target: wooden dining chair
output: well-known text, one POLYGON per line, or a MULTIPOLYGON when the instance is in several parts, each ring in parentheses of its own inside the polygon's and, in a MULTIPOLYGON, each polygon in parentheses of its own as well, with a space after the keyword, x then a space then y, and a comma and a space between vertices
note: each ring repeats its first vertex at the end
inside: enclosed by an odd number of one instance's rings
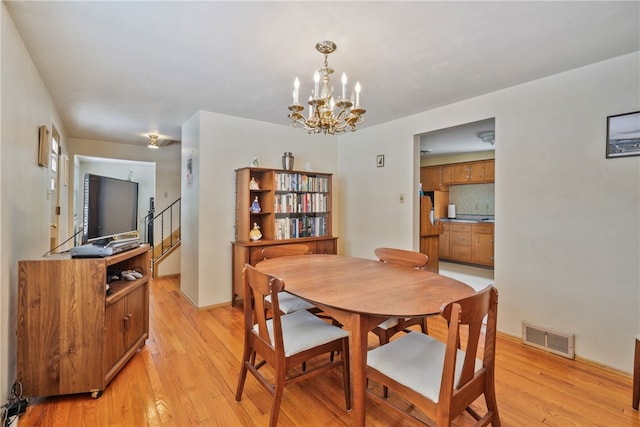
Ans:
MULTIPOLYGON (((448 322, 448 332, 445 343, 418 332, 412 332, 393 341, 368 352, 367 379, 386 386, 428 417, 439 427, 449 427, 452 421, 466 410, 476 421, 475 426, 484 426, 490 424, 494 427, 500 427, 494 380, 497 307, 498 293, 494 287, 490 286, 470 296, 444 305, 439 314, 448 322), (486 405, 486 415, 479 414, 469 406, 483 394, 486 405), (464 325, 468 330, 466 340, 462 339, 459 328, 464 325), (487 319, 486 327, 482 328, 485 315, 487 319), (462 349, 457 348, 459 342, 463 343, 462 349), (481 339, 483 328, 485 337, 481 339)), ((390 406, 409 418, 424 423, 413 414, 400 408, 369 388, 368 395, 375 400, 390 406)))
MULTIPOLYGON (((393 264, 405 266, 410 268, 425 269, 429 261, 428 255, 418 252, 400 249, 382 247, 375 249, 374 253, 381 262, 387 262, 393 264)), ((388 343, 391 337, 397 333, 413 325, 420 325, 422 333, 428 334, 428 330, 426 317, 414 317, 412 318, 391 318, 382 323, 372 330, 378 337, 380 345, 388 343)))
POLYGON ((348 332, 332 325, 305 310, 296 311, 290 314, 281 314, 279 307, 279 296, 285 287, 284 282, 277 277, 260 272, 247 263, 243 271, 244 293, 253 304, 244 304, 244 323, 245 335, 242 365, 236 391, 236 402, 241 400, 247 372, 251 373, 273 398, 270 420, 270 427, 276 426, 285 386, 322 374, 339 366, 342 370, 344 391, 347 411, 351 409, 348 332), (268 320, 264 306, 265 296, 270 296, 273 307, 272 318, 268 320), (295 367, 314 358, 319 358, 306 371, 295 367), (268 363, 274 371, 269 370, 267 375, 263 376, 259 369, 268 363), (335 359, 327 357, 334 352, 339 352, 341 356, 335 359), (326 361, 320 361, 322 355, 327 355, 326 361))
MULTIPOLYGON (((262 255, 264 259, 269 259, 279 257, 310 254, 308 246, 303 244, 289 244, 287 245, 278 245, 266 247, 262 250, 262 255)), ((280 309, 283 314, 287 314, 301 310, 307 310, 315 312, 319 312, 320 311, 313 305, 304 300, 285 291, 283 291, 279 296, 280 309)), ((272 308, 270 296, 267 296, 267 309, 272 308)))

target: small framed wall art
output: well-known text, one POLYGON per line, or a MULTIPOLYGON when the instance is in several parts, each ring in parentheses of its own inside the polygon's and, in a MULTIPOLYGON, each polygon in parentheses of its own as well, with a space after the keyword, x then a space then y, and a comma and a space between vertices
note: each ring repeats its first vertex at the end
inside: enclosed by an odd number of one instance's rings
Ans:
POLYGON ((48 167, 49 161, 49 131, 46 126, 47 125, 43 125, 39 127, 39 136, 38 159, 38 166, 48 167))
POLYGON ((640 155, 640 111, 629 113, 607 116, 607 130, 606 153, 606 158, 615 158, 640 155))
POLYGON ((384 167, 384 155, 377 155, 376 166, 379 167, 384 167))

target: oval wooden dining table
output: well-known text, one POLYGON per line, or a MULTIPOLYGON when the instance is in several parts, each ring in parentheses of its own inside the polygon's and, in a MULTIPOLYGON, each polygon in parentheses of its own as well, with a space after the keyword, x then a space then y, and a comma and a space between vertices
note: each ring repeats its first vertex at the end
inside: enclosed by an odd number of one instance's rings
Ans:
POLYGON ((256 267, 259 271, 277 276, 284 281, 286 291, 312 303, 337 320, 350 332, 350 346, 353 395, 353 409, 356 426, 364 426, 366 417, 366 373, 368 332, 383 321, 391 317, 416 317, 437 314, 443 304, 472 295, 475 291, 469 286, 451 278, 427 271, 413 269, 368 259, 337 255, 310 254, 275 258, 259 262, 256 267))

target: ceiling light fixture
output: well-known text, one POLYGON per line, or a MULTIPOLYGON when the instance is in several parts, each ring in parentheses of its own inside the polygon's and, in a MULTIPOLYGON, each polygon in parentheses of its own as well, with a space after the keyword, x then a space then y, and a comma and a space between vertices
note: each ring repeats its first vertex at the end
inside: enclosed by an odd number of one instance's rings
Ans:
POLYGON ((157 142, 159 136, 154 134, 147 135, 149 136, 150 141, 148 145, 148 148, 154 149, 158 149, 159 147, 158 143, 157 142))
POLYGON ((493 146, 495 143, 495 131, 490 130, 488 131, 484 131, 477 133, 477 137, 483 141, 481 142, 487 143, 493 146))
POLYGON ((356 84, 350 100, 346 98, 347 78, 346 74, 342 73, 342 96, 335 101, 333 95, 333 87, 329 86, 330 76, 334 70, 328 66, 327 56, 336 50, 336 44, 331 41, 321 41, 316 44, 316 49, 324 55, 324 67, 317 69, 314 75, 314 88, 308 101, 309 107, 309 115, 306 119, 302 112, 305 108, 299 104, 299 80, 296 76, 294 81, 293 102, 288 108, 291 112, 288 116, 291 120, 290 125, 293 129, 298 125, 302 126, 311 134, 319 133, 330 134, 345 132, 349 126, 352 132, 356 130, 356 124, 362 122, 362 115, 367 111, 360 106, 360 93, 361 87, 358 81, 356 84), (337 106, 337 113, 333 112, 337 106))

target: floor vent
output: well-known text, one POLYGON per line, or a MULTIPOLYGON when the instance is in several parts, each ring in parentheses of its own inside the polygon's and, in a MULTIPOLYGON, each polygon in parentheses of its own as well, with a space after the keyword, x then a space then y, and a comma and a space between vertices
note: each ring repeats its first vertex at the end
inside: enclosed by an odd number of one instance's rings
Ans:
POLYGON ((574 346, 575 335, 570 333, 559 331, 536 325, 523 321, 522 326, 522 339, 525 344, 533 346, 567 358, 575 359, 574 346))

